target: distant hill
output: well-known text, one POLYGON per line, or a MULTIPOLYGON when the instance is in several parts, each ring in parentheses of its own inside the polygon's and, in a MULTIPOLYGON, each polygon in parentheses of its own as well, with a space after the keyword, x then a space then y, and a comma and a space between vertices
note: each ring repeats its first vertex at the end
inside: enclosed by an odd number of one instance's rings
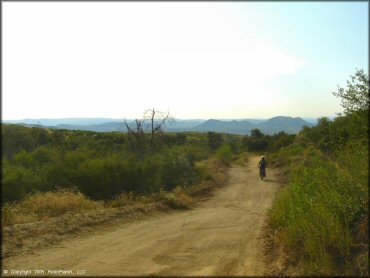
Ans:
POLYGON ((79 130, 83 130, 101 132, 113 132, 111 131, 118 132, 122 132, 126 131, 126 129, 123 122, 109 122, 105 123, 92 125, 80 125, 60 124, 54 127, 58 129, 79 130))
POLYGON ((246 134, 250 132, 254 127, 255 129, 255 125, 245 120, 238 121, 234 120, 230 121, 225 121, 210 119, 199 125, 194 128, 194 131, 200 131, 204 132, 206 131, 221 132, 239 134, 246 134))
POLYGON ((122 122, 122 119, 102 118, 58 118, 54 119, 48 118, 32 119, 26 118, 28 119, 14 120, 3 120, 4 123, 8 123, 19 124, 21 123, 29 125, 40 125, 47 126, 68 125, 75 125, 80 126, 93 125, 97 125, 112 122, 122 122))
MULTIPOLYGON (((215 119, 203 120, 176 120, 166 125, 166 130, 169 132, 189 132, 193 131, 198 132, 208 132, 208 131, 229 133, 236 134, 249 134, 252 129, 257 128, 266 134, 274 134, 283 131, 289 134, 295 134, 299 132, 304 125, 313 126, 313 124, 306 121, 299 117, 294 118, 292 117, 279 116, 266 120, 259 119, 245 120, 219 120, 215 119)), ((29 119, 14 121, 4 121, 2 122, 20 124, 31 127, 33 126, 59 129, 78 130, 84 130, 100 132, 125 132, 126 130, 123 120, 103 118, 68 118, 64 119, 29 119)), ((133 120, 127 120, 129 123, 133 120)))
POLYGON ((206 131, 221 132, 239 134, 249 134, 251 130, 256 128, 260 130, 266 134, 274 134, 283 131, 289 134, 296 134, 301 130, 303 126, 312 126, 312 124, 298 117, 294 118, 290 117, 279 116, 267 120, 261 121, 256 121, 254 124, 247 120, 241 120, 237 121, 235 120, 229 121, 213 120, 215 119, 208 120, 201 124, 197 126, 193 129, 195 131, 208 132, 206 131))
POLYGON ((257 123, 257 128, 262 132, 266 134, 274 134, 283 131, 289 134, 295 134, 299 132, 305 125, 308 126, 312 126, 312 124, 311 124, 299 117, 294 117, 296 118, 282 116, 278 116, 267 120, 258 124, 257 123))
MULTIPOLYGON (((115 122, 108 122, 100 124, 88 125, 78 125, 64 124, 60 124, 54 127, 59 129, 80 130, 86 130, 100 132, 113 132, 111 131, 120 132, 126 132, 127 130, 123 120, 115 122)), ((191 130, 205 120, 176 120, 171 122, 166 125, 166 130, 170 132, 181 132, 191 130)), ((129 124, 134 120, 126 120, 129 124)))
POLYGON ((171 122, 166 126, 166 130, 170 131, 171 132, 181 132, 190 130, 194 128, 200 124, 204 122, 204 120, 198 119, 191 120, 189 119, 181 120, 183 119, 175 119, 175 120, 171 122))

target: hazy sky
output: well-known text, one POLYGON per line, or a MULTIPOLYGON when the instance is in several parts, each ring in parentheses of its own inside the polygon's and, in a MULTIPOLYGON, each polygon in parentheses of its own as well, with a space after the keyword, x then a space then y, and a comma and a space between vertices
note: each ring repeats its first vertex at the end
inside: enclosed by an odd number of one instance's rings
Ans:
POLYGON ((266 118, 278 115, 312 117, 330 116, 341 111, 340 100, 332 95, 339 85, 344 86, 357 67, 368 71, 368 2, 171 2, 2 2, 2 65, 3 69, 2 100, 2 119, 85 117, 138 118, 148 108, 168 111, 176 118, 266 118))

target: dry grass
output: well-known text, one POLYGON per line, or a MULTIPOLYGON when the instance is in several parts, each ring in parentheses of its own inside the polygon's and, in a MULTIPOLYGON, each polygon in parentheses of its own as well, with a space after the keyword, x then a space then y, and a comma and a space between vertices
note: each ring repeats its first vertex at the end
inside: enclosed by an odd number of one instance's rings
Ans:
POLYGON ((130 205, 134 203, 135 201, 134 196, 131 194, 122 194, 124 193, 120 194, 113 199, 107 202, 107 206, 112 207, 120 207, 130 205))
POLYGON ((249 160, 250 153, 244 152, 240 154, 239 154, 237 158, 235 159, 234 163, 237 165, 242 166, 246 166, 249 160))
POLYGON ((26 199, 20 202, 12 204, 8 204, 2 207, 2 225, 7 226, 20 223, 24 223, 36 221, 40 221, 65 214, 66 213, 79 213, 85 211, 103 208, 103 203, 91 200, 79 192, 63 189, 57 191, 41 193, 37 193, 33 195, 29 195, 26 199))
POLYGON ((160 197, 160 201, 171 208, 178 209, 185 209, 189 208, 191 203, 192 203, 192 199, 187 195, 184 193, 176 194, 173 192, 163 192, 160 197))

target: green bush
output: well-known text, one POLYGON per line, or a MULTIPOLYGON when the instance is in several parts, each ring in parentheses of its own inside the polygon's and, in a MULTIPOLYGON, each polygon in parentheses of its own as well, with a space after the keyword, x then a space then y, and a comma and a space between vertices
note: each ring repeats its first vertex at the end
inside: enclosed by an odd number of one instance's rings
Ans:
MULTIPOLYGON (((60 187, 65 188, 76 188, 87 196, 97 200, 108 200, 122 193, 132 192, 138 195, 146 195, 163 190, 169 191, 178 186, 187 187, 203 179, 203 172, 196 166, 198 162, 209 158, 211 154, 208 133, 168 134, 159 138, 163 141, 160 148, 154 148, 149 152, 132 152, 127 134, 119 133, 101 133, 86 131, 54 130, 42 130, 14 125, 3 125, 3 165, 2 174, 3 193, 2 200, 6 202, 20 201, 29 193, 52 191, 60 187)), ((211 138, 213 143, 223 140, 221 134, 212 134, 211 138)), ((229 142, 235 139, 230 135, 229 142)))
POLYGON ((150 161, 141 161, 134 158, 125 160, 116 155, 100 159, 90 159, 80 164, 76 176, 76 184, 80 190, 88 196, 95 199, 109 199, 123 192, 130 192, 146 194, 159 190, 160 186, 160 169, 159 165, 150 161))
POLYGON ((35 192, 39 191, 42 184, 44 183, 42 177, 33 171, 29 170, 22 166, 13 166, 6 162, 2 166, 2 202, 13 202, 24 198, 27 193, 35 192))
POLYGON ((230 146, 227 144, 225 144, 218 148, 215 155, 217 159, 218 159, 223 163, 226 165, 230 165, 231 162, 233 157, 233 153, 230 146))
POLYGON ((217 150, 223 143, 224 139, 223 140, 222 134, 214 132, 208 132, 207 134, 208 142, 210 149, 213 151, 217 150))

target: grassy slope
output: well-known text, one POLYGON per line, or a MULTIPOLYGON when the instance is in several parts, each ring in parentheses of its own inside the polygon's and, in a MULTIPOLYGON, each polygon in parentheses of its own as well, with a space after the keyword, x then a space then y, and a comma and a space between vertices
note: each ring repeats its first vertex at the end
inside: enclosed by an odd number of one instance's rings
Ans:
POLYGON ((301 275, 334 275, 338 274, 351 275, 368 275, 368 187, 368 146, 362 142, 353 141, 344 146, 329 159, 312 145, 297 140, 295 144, 282 149, 271 157, 273 164, 282 168, 289 181, 286 187, 278 194, 270 214, 269 227, 276 232, 275 240, 281 244, 289 255, 290 266, 296 265, 293 273, 301 275))

